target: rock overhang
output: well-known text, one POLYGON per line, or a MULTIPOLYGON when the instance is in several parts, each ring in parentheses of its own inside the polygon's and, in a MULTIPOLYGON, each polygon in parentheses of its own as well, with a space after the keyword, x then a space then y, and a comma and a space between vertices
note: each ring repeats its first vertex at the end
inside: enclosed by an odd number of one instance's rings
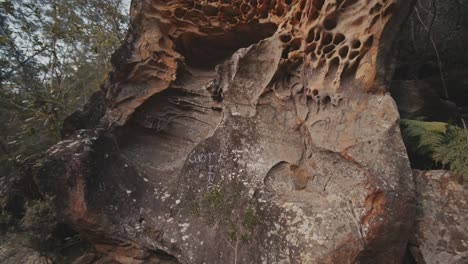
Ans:
POLYGON ((408 3, 394 0, 356 1, 286 1, 182 1, 132 1, 132 24, 126 42, 113 56, 114 68, 104 86, 106 109, 97 127, 78 132, 64 143, 49 151, 49 160, 54 166, 44 166, 37 177, 42 192, 59 198, 56 204, 67 220, 84 233, 134 243, 144 248, 165 251, 182 263, 282 263, 308 263, 365 262, 398 263, 405 251, 408 231, 412 223, 413 195, 411 171, 399 131, 397 108, 379 80, 382 67, 377 58, 390 55, 384 46, 392 41, 383 35, 387 25, 408 3))

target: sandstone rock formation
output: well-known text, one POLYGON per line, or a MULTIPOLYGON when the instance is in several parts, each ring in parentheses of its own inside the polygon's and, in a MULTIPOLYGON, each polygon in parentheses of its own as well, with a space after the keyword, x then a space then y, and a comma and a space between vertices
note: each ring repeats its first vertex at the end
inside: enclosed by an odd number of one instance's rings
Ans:
POLYGON ((412 174, 399 130, 399 116, 394 102, 386 92, 386 84, 391 72, 390 58, 394 39, 413 1, 395 0, 262 0, 238 1, 142 0, 132 2, 131 25, 126 41, 112 58, 114 68, 100 92, 95 95, 85 109, 70 116, 64 124, 64 140, 50 149, 36 176, 36 181, 42 194, 51 198, 65 221, 98 244, 98 249, 109 253, 120 263, 144 263, 149 256, 168 263, 400 263, 405 252, 414 212, 414 195, 412 174))
POLYGON ((414 174, 418 199, 414 232, 410 239, 409 248, 417 264, 423 263, 428 264, 438 263, 455 264, 468 263, 468 245, 466 240, 468 232, 468 189, 461 181, 460 177, 448 171, 415 171, 414 174))

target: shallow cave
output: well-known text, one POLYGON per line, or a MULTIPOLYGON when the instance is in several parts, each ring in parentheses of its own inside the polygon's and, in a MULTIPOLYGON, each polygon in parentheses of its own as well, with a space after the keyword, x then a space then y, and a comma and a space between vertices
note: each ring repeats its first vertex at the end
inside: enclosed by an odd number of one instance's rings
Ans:
POLYGON ((240 48, 245 48, 273 35, 277 29, 277 25, 273 23, 255 23, 257 24, 241 25, 234 29, 234 30, 218 34, 213 34, 206 36, 202 36, 192 33, 185 33, 173 41, 176 43, 176 50, 184 56, 186 65, 196 68, 205 69, 213 69, 216 65, 220 64, 240 48))

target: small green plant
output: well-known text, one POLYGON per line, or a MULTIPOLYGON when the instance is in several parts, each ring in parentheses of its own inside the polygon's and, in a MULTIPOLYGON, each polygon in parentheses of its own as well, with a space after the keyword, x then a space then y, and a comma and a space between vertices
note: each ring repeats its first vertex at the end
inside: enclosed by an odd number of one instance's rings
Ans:
POLYGON ((241 238, 242 242, 247 243, 248 243, 252 240, 255 228, 257 226, 258 222, 258 218, 257 213, 255 209, 250 207, 244 210, 244 218, 242 223, 242 227, 243 233, 242 231, 241 238))
POLYGON ((228 242, 232 247, 237 249, 239 242, 248 243, 253 239, 255 229, 259 222, 255 205, 250 201, 246 201, 242 199, 242 184, 236 181, 232 181, 228 185, 223 187, 219 185, 212 186, 196 200, 190 204, 189 211, 192 215, 204 218, 209 225, 227 226, 226 235, 229 240, 228 242))
POLYGON ((460 174, 466 178, 468 178, 468 131, 459 127, 440 122, 429 122, 414 120, 402 120, 401 123, 403 137, 407 146, 409 151, 417 154, 421 156, 430 158, 434 163, 439 164, 455 172, 460 174))
POLYGON ((248 208, 244 210, 244 218, 243 225, 246 229, 251 230, 253 230, 258 223, 258 218, 256 212, 257 211, 253 208, 248 208))
POLYGON ((213 223, 219 220, 223 220, 228 212, 227 211, 226 197, 222 189, 218 186, 214 186, 213 188, 204 194, 203 199, 203 206, 208 217, 210 222, 213 223))

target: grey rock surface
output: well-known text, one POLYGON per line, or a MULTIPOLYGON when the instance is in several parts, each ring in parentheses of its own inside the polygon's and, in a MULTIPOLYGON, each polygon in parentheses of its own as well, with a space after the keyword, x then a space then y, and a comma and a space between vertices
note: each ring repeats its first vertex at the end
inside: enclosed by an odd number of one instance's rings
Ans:
POLYGON ((449 264, 460 264, 468 262, 468 188, 463 182, 461 177, 454 174, 452 172, 440 170, 441 171, 414 171, 415 184, 417 195, 417 209, 415 227, 409 243, 409 247, 417 264, 421 263, 430 264, 444 263, 449 264))

